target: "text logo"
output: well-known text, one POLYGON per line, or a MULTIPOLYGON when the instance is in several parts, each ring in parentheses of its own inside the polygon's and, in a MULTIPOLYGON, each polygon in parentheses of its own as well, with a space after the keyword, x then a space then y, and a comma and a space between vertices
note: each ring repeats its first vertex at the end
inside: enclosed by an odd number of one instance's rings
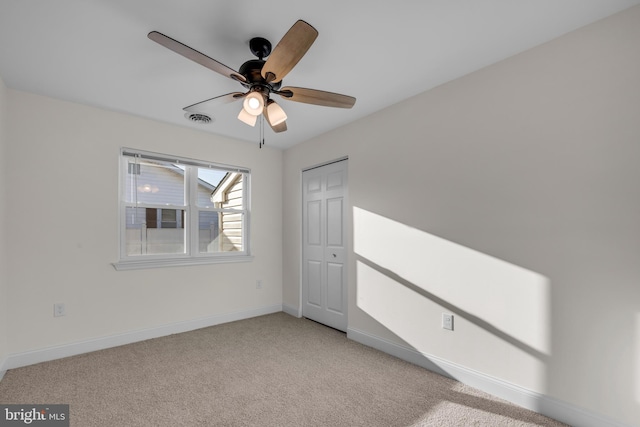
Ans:
POLYGON ((12 404, 10 405, 4 405, 0 404, 0 427, 32 426, 37 427, 69 427, 69 404, 42 405, 29 404, 21 405, 12 404))

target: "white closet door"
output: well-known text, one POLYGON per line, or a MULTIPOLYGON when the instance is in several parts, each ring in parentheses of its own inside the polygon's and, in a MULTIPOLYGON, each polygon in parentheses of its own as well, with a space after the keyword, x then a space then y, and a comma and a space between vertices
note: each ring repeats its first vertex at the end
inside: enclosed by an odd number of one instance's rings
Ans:
POLYGON ((316 168, 303 172, 303 241, 302 310, 303 316, 343 331, 347 330, 347 260, 345 223, 346 213, 347 161, 345 160, 316 168))

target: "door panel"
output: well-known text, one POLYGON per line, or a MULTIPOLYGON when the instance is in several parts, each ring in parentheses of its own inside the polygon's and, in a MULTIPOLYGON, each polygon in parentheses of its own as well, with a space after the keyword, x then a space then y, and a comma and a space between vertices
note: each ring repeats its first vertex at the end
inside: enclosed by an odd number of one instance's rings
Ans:
POLYGON ((343 264, 329 263, 327 265, 327 309, 337 312, 342 313, 344 309, 342 290, 345 285, 343 282, 343 264))
POLYGON ((340 330, 347 331, 347 306, 346 229, 345 225, 347 180, 347 161, 345 160, 303 172, 303 259, 302 308, 303 316, 340 330))
POLYGON ((307 229, 307 238, 306 243, 310 245, 318 246, 322 244, 321 240, 322 229, 321 222, 321 201, 318 200, 307 203, 307 212, 308 216, 307 229))
POLYGON ((343 202, 342 197, 338 199, 331 199, 326 201, 327 205, 327 246, 335 246, 342 247, 344 234, 343 229, 343 202))
POLYGON ((309 289, 307 303, 313 305, 317 307, 321 307, 321 297, 322 267, 322 263, 317 261, 308 261, 307 266, 309 289))
POLYGON ((317 176, 309 179, 307 183, 307 192, 310 193, 315 193, 320 191, 321 189, 321 178, 317 176))
POLYGON ((338 171, 340 172, 336 172, 328 174, 326 179, 327 185, 327 189, 330 190, 343 187, 344 181, 344 175, 342 171, 338 171))

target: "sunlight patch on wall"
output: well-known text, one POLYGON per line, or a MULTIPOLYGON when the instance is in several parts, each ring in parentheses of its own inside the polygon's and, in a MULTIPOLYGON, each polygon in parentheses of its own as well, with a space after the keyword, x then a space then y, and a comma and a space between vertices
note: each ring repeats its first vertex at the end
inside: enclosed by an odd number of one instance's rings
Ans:
POLYGON ((376 313, 390 323, 397 316, 411 316, 413 307, 407 307, 404 303, 396 308, 393 302, 398 299, 407 302, 409 293, 422 296, 443 307, 455 310, 477 326, 530 354, 540 358, 550 354, 550 284, 547 278, 539 274, 360 208, 354 206, 354 250, 361 261, 358 265, 358 305, 364 302, 361 286, 363 279, 371 290, 366 292, 366 298, 377 298, 385 309, 376 313), (378 270, 377 278, 373 277, 371 269, 378 270))
POLYGON ((431 306, 436 306, 433 302, 420 297, 420 294, 385 275, 380 273, 373 268, 360 261, 357 261, 356 270, 359 285, 356 298, 357 306, 374 315, 376 320, 392 331, 403 331, 401 338, 411 344, 420 341, 421 328, 406 328, 407 324, 417 325, 425 323, 422 314, 431 306))

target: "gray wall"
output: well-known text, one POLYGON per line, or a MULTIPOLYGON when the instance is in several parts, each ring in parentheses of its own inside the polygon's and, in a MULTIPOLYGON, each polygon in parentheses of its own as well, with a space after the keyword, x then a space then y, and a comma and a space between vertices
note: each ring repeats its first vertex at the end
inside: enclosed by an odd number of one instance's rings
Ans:
POLYGON ((7 181, 5 162, 6 131, 6 89, 0 77, 0 378, 2 375, 3 367, 2 369, 3 362, 8 353, 7 334, 8 334, 7 297, 8 297, 6 267, 6 262, 5 217, 6 205, 5 188, 7 181))
POLYGON ((348 155, 352 233, 351 239, 349 329, 418 350, 512 384, 559 399, 634 426, 640 417, 640 200, 639 196, 640 165, 640 7, 633 8, 439 87, 286 151, 284 181, 284 305, 293 311, 300 303, 300 176, 303 168, 348 155), (442 312, 456 312, 456 332, 446 332, 439 327, 442 312))

